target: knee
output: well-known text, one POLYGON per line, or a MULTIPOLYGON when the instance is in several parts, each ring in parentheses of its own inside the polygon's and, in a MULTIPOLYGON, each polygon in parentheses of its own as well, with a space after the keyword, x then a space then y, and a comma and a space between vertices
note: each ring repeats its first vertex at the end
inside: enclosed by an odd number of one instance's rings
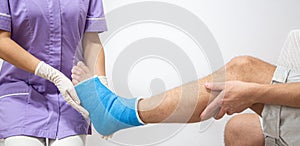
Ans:
POLYGON ((230 74, 234 75, 235 79, 244 81, 248 81, 249 75, 251 75, 257 66, 257 59, 253 57, 249 56, 239 56, 234 58, 229 62, 228 63, 225 67, 227 72, 230 74))
POLYGON ((232 146, 236 144, 234 143, 239 143, 236 141, 240 139, 239 137, 241 133, 240 133, 242 126, 243 125, 240 125, 243 121, 242 117, 238 115, 234 117, 229 120, 226 125, 225 128, 224 134, 224 138, 226 146, 232 146))
POLYGON ((239 68, 244 68, 248 67, 253 64, 254 61, 255 63, 256 58, 249 56, 240 56, 233 58, 227 65, 227 67, 231 67, 232 69, 232 67, 239 68))
POLYGON ((225 143, 226 146, 237 146, 241 145, 246 146, 254 146, 252 145, 259 146, 263 146, 264 144, 264 138, 260 125, 258 116, 255 114, 241 114, 236 116, 235 116, 229 120, 225 127, 224 137, 225 143))

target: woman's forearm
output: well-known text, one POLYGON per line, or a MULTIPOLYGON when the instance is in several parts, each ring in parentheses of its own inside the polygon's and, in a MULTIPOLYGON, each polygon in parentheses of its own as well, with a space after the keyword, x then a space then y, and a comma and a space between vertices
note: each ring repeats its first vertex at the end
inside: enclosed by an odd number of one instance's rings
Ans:
POLYGON ((29 53, 10 38, 10 33, 8 32, 0 31, 0 58, 1 58, 15 66, 28 72, 33 73, 54 83, 64 98, 68 103, 85 117, 88 117, 88 112, 78 104, 77 104, 79 100, 76 94, 77 93, 72 92, 72 93, 66 91, 68 91, 73 88, 73 84, 72 83, 64 74, 47 64, 41 61, 29 53))
POLYGON ((83 40, 84 56, 84 57, 86 64, 93 73, 94 74, 100 76, 105 76, 105 59, 104 50, 103 48, 100 40, 97 33, 85 33, 83 40))
POLYGON ((253 93, 257 93, 256 100, 259 104, 260 103, 268 104, 281 105, 287 106, 300 108, 300 83, 290 83, 288 84, 281 84, 265 85, 267 84, 262 85, 258 85, 257 90, 257 91, 253 93))
POLYGON ((10 32, 0 31, 0 58, 1 58, 6 61, 21 69, 22 69, 31 73, 34 73, 37 66, 40 61, 40 60, 35 57, 29 53, 10 38, 10 32))

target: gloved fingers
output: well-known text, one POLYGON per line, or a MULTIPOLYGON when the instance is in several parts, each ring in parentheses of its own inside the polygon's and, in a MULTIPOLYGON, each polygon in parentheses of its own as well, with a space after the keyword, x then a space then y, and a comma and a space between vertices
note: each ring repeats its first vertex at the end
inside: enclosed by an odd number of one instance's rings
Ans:
POLYGON ((84 118, 87 119, 89 116, 89 112, 80 105, 75 103, 71 98, 68 98, 68 100, 66 100, 68 104, 69 104, 76 110, 80 113, 81 113, 84 118))
POLYGON ((78 96, 74 87, 66 91, 68 94, 70 98, 71 99, 69 103, 70 103, 71 106, 81 113, 84 117, 85 118, 87 119, 89 115, 89 112, 80 105, 80 100, 78 96))
POLYGON ((89 117, 89 112, 80 105, 76 104, 75 105, 71 107, 75 108, 79 113, 81 113, 82 116, 86 119, 90 118, 89 117))
POLYGON ((72 101, 73 101, 77 104, 80 104, 81 103, 79 98, 74 87, 72 87, 72 88, 67 90, 66 93, 68 94, 72 101))

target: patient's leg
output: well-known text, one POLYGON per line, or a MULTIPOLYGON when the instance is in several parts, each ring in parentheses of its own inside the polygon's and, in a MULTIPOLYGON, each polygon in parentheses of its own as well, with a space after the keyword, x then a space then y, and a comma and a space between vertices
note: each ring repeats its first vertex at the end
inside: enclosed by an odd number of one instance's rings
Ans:
MULTIPOLYGON (((201 121, 200 116, 203 111, 209 102, 211 93, 202 85, 207 82, 217 81, 239 80, 249 82, 253 82, 266 84, 270 83, 272 77, 276 67, 253 57, 237 57, 233 59, 222 68, 210 75, 202 79, 181 86, 167 91, 162 94, 148 98, 143 99, 139 101, 136 111, 138 111, 139 118, 145 123, 188 123, 201 121)), ((103 90, 103 92, 99 91, 98 95, 105 93, 109 94, 109 96, 100 96, 99 99, 94 99, 93 102, 87 101, 90 103, 100 102, 105 108, 109 107, 109 111, 107 109, 103 110, 103 108, 99 110, 98 114, 102 112, 112 112, 114 114, 106 113, 100 114, 99 120, 102 126, 101 130, 106 129, 102 121, 103 116, 112 115, 115 117, 109 119, 114 119, 123 122, 121 118, 125 118, 125 124, 128 124, 124 128, 140 125, 136 122, 138 117, 134 117, 133 110, 126 108, 118 108, 124 105, 125 101, 121 98, 108 91, 107 92, 103 85, 95 87, 99 90, 103 90), (133 116, 132 118, 126 115, 120 115, 127 112, 133 116), (107 101, 107 98, 114 98, 111 101, 107 101), (109 102, 109 106, 105 105, 109 102), (134 122, 130 123, 132 119, 134 122), (117 111, 120 109, 123 111, 117 111)), ((264 105, 252 105, 253 110, 260 114, 264 105)), ((85 72, 80 72, 80 68, 79 71, 73 72, 75 78, 76 76, 81 77, 85 72)), ((122 126, 109 132, 105 132, 106 135, 118 130, 123 129, 122 126)), ((131 99, 129 106, 133 107, 134 102, 131 99)), ((91 85, 98 81, 93 80, 90 85, 91 85)), ((86 96, 83 98, 93 98, 90 96, 86 96)), ((87 106, 83 105, 85 108, 89 108, 88 103, 87 106)), ((90 112, 97 112, 93 110, 87 110, 90 112)), ((88 86, 82 86, 82 88, 86 88, 88 86)), ((83 96, 78 95, 82 99, 83 96)), ((82 80, 77 79, 75 80, 82 81, 82 80)))
MULTIPOLYGON (((237 57, 233 59, 222 68, 210 75, 197 81, 192 82, 168 91, 162 94, 149 98, 144 99, 140 101, 138 106, 139 114, 142 120, 146 123, 174 122, 200 122, 200 115, 207 105, 211 94, 203 85, 207 82, 218 81, 238 80, 242 81, 259 83, 266 84, 270 83, 272 77, 275 70, 275 66, 255 58, 251 57, 244 56, 242 57, 237 57)), ((262 104, 255 104, 251 108, 260 115, 263 107, 262 104)))

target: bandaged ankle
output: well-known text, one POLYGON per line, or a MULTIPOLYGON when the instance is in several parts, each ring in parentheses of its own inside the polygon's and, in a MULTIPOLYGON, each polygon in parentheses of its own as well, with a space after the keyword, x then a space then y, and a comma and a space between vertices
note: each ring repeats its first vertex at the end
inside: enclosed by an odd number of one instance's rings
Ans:
POLYGON ((91 120, 96 130, 101 134, 105 136, 110 135, 119 130, 132 127, 137 126, 143 125, 142 121, 139 118, 137 110, 137 103, 140 98, 135 98, 129 99, 117 96, 101 83, 98 77, 94 77, 75 86, 76 91, 81 101, 82 106, 87 109, 90 114, 91 120))

